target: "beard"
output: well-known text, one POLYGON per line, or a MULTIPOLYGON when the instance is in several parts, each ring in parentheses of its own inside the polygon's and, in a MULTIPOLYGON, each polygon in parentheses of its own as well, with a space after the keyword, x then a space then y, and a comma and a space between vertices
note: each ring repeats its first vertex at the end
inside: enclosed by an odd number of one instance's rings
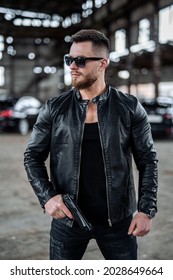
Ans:
POLYGON ((81 80, 79 80, 74 78, 74 80, 72 77, 72 86, 78 90, 85 89, 91 87, 95 82, 98 78, 99 77, 94 74, 96 73, 91 73, 87 75, 81 80))

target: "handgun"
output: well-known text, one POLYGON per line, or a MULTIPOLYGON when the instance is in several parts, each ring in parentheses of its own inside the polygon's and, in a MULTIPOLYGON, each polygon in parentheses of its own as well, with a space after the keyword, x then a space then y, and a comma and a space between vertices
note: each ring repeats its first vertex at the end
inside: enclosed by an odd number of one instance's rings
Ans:
POLYGON ((92 226, 87 220, 77 204, 71 195, 67 194, 63 194, 62 196, 64 203, 68 208, 69 209, 73 216, 75 221, 77 222, 81 229, 85 230, 86 231, 90 231, 92 230, 92 226))

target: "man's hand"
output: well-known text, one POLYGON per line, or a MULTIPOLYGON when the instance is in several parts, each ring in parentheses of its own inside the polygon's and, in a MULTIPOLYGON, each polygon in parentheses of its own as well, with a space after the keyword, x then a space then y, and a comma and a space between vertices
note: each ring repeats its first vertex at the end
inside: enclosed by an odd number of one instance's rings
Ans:
POLYGON ((65 218, 63 217, 67 216, 71 219, 73 219, 73 217, 71 213, 64 203, 61 195, 56 195, 47 201, 44 206, 47 214, 48 213, 51 216, 56 219, 65 218))
POLYGON ((152 223, 152 219, 149 218, 145 213, 139 212, 133 219, 130 225, 128 232, 129 235, 132 234, 135 236, 144 236, 148 234, 148 233, 151 229, 152 223))

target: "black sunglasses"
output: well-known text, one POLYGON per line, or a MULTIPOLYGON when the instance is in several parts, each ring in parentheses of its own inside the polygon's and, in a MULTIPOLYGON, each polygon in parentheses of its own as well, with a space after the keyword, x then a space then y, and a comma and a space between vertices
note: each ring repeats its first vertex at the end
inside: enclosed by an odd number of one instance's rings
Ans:
POLYGON ((95 61, 103 59, 104 58, 98 57, 84 57, 80 56, 76 57, 75 58, 69 55, 65 55, 64 58, 64 60, 67 66, 70 66, 74 61, 76 65, 76 66, 81 68, 85 67, 85 64, 87 60, 91 60, 95 61))

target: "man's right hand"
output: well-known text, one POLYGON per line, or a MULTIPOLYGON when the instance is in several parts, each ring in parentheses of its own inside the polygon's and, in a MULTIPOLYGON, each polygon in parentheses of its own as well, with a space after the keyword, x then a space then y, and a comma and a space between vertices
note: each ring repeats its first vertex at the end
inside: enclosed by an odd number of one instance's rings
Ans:
POLYGON ((61 195, 56 195, 47 201, 44 206, 45 208, 46 213, 47 213, 51 216, 56 219, 65 218, 63 217, 67 216, 71 219, 73 219, 73 217, 71 213, 64 203, 61 195))

